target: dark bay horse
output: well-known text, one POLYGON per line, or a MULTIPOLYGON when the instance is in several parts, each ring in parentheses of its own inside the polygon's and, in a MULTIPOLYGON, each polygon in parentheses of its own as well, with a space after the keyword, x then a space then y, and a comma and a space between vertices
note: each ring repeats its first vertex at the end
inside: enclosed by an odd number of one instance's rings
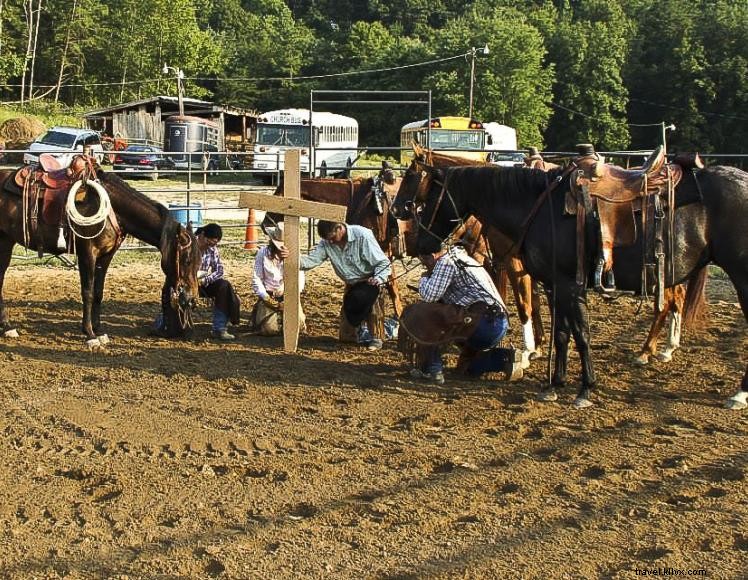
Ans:
POLYGON ((86 161, 82 175, 73 175, 72 169, 56 174, 55 181, 31 171, 32 183, 25 185, 17 170, 0 172, 0 328, 6 337, 18 336, 9 318, 2 296, 4 277, 11 260, 13 247, 17 244, 42 252, 58 255, 70 250, 77 254, 83 306, 82 326, 89 348, 97 348, 108 342, 108 336, 101 333, 101 307, 103 299, 105 277, 110 264, 125 235, 129 234, 159 249, 161 253, 161 268, 165 275, 161 301, 169 336, 182 335, 192 327, 191 313, 198 290, 196 273, 200 263, 199 252, 193 233, 174 220, 167 208, 129 186, 115 174, 102 171, 93 161, 86 161), (65 243, 60 246, 58 239, 61 223, 43 223, 42 211, 36 211, 46 200, 42 191, 39 198, 29 199, 29 191, 35 187, 44 188, 43 181, 62 186, 66 214, 58 215, 62 222, 69 224, 65 243), (92 224, 81 218, 92 217, 101 216, 97 223, 92 224))
MULTIPOLYGON (((581 408, 591 405, 590 396, 596 382, 590 351, 590 333, 587 318, 586 288, 591 287, 597 252, 587 252, 584 256, 584 270, 587 274, 587 286, 577 284, 577 218, 564 214, 564 195, 570 188, 584 185, 582 176, 571 176, 567 170, 542 171, 522 168, 467 167, 431 170, 413 178, 418 182, 403 191, 394 204, 396 210, 412 200, 419 187, 426 190, 418 239, 419 252, 434 252, 460 221, 470 214, 478 216, 519 244, 527 271, 543 283, 555 313, 554 345, 557 353, 550 387, 541 392, 542 400, 555 400, 555 389, 566 383, 569 338, 573 336, 581 359, 582 381, 574 406, 581 408)), ((748 318, 748 211, 748 173, 732 167, 714 166, 686 173, 675 189, 675 209, 673 272, 666 272, 665 285, 671 287, 695 277, 708 263, 715 263, 725 271, 735 286, 744 315, 748 318)), ((642 242, 640 237, 634 245, 617 249, 614 267, 616 285, 620 290, 641 291, 642 242)), ((728 408, 746 408, 748 404, 748 367, 738 391, 727 403, 728 408)), ((596 248, 597 231, 591 226, 583 229, 586 248, 596 248)))

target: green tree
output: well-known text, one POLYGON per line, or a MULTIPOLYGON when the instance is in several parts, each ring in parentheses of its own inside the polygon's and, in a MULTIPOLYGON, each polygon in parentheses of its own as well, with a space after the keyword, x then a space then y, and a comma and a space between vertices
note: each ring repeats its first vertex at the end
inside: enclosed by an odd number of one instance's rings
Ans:
MULTIPOLYGON (((674 122, 678 130, 668 136, 670 149, 692 149, 700 144, 710 151, 713 144, 703 142, 708 122, 701 107, 712 100, 716 89, 708 71, 709 65, 699 29, 702 25, 707 2, 694 2, 686 0, 664 0, 647 6, 638 13, 638 34, 633 42, 631 64, 625 77, 630 93, 629 119, 635 124, 653 124, 674 122)), ((634 134, 633 146, 639 148, 651 148, 660 141, 660 129, 640 128, 634 134)))
POLYGON ((628 146, 630 139, 626 115, 628 92, 622 78, 622 70, 627 62, 629 42, 634 29, 617 2, 604 0, 581 0, 573 7, 565 6, 549 41, 550 58, 557 68, 557 78, 554 87, 554 112, 545 138, 556 150, 569 150, 578 142, 590 142, 600 149, 622 149, 628 146))
MULTIPOLYGON (((490 2, 476 6, 465 15, 451 21, 432 38, 433 53, 441 55, 456 54, 489 43, 489 55, 476 57, 473 99, 473 116, 483 121, 495 121, 517 128, 519 142, 524 146, 543 144, 543 132, 551 112, 547 103, 552 99, 550 89, 553 78, 553 67, 544 65, 545 48, 542 36, 521 11, 506 7, 490 7, 490 2)), ((447 70, 429 74, 423 84, 435 90, 434 111, 438 114, 467 115, 469 110, 470 60, 453 61, 447 70)))

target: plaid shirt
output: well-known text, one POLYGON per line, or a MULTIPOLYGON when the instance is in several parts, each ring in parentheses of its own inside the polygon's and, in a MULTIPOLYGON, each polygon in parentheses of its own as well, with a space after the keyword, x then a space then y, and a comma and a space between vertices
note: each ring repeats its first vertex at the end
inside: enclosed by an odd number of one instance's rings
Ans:
POLYGON ((437 260, 431 275, 421 278, 419 285, 419 291, 422 298, 425 302, 441 302, 463 306, 469 306, 477 302, 483 302, 490 306, 499 305, 505 313, 506 307, 496 287, 485 268, 472 258, 460 247, 452 247, 437 260))
POLYGON ((202 255, 200 269, 210 273, 202 280, 202 283, 205 287, 224 277, 224 271, 217 246, 213 246, 206 249, 202 255))

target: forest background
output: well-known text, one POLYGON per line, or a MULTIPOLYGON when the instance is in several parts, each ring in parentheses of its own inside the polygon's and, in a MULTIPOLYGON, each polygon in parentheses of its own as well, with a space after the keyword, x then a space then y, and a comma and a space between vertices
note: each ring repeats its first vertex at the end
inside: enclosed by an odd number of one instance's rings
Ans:
MULTIPOLYGON (((0 0, 0 104, 25 111, 46 110, 83 111, 163 94, 176 95, 176 75, 161 73, 164 64, 184 70, 186 96, 261 111, 292 106, 309 107, 309 89, 368 90, 432 90, 434 115, 468 115, 472 50, 488 44, 489 54, 475 54, 473 118, 516 126, 521 147, 537 146, 562 152, 579 142, 592 142, 600 150, 652 148, 661 141, 662 123, 677 126, 668 136, 669 149, 745 154, 748 137, 748 0, 580 0, 576 1, 474 0, 0 0)), ((325 108, 358 118, 364 145, 396 145, 402 124, 427 116, 424 106, 337 105, 325 108)))

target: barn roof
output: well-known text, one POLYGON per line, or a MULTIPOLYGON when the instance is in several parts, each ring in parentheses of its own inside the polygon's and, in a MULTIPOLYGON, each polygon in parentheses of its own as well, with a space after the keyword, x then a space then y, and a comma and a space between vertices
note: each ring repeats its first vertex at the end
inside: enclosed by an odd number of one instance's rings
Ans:
MULTIPOLYGON (((141 106, 156 103, 161 103, 178 106, 178 98, 173 96, 160 95, 120 104, 105 108, 87 112, 82 116, 85 118, 94 118, 129 109, 137 108, 141 106)), ((183 101, 186 113, 193 111, 224 113, 241 116, 245 115, 252 116, 257 116, 257 112, 253 110, 249 110, 232 107, 225 105, 218 105, 212 102, 192 98, 184 97, 183 101)))

